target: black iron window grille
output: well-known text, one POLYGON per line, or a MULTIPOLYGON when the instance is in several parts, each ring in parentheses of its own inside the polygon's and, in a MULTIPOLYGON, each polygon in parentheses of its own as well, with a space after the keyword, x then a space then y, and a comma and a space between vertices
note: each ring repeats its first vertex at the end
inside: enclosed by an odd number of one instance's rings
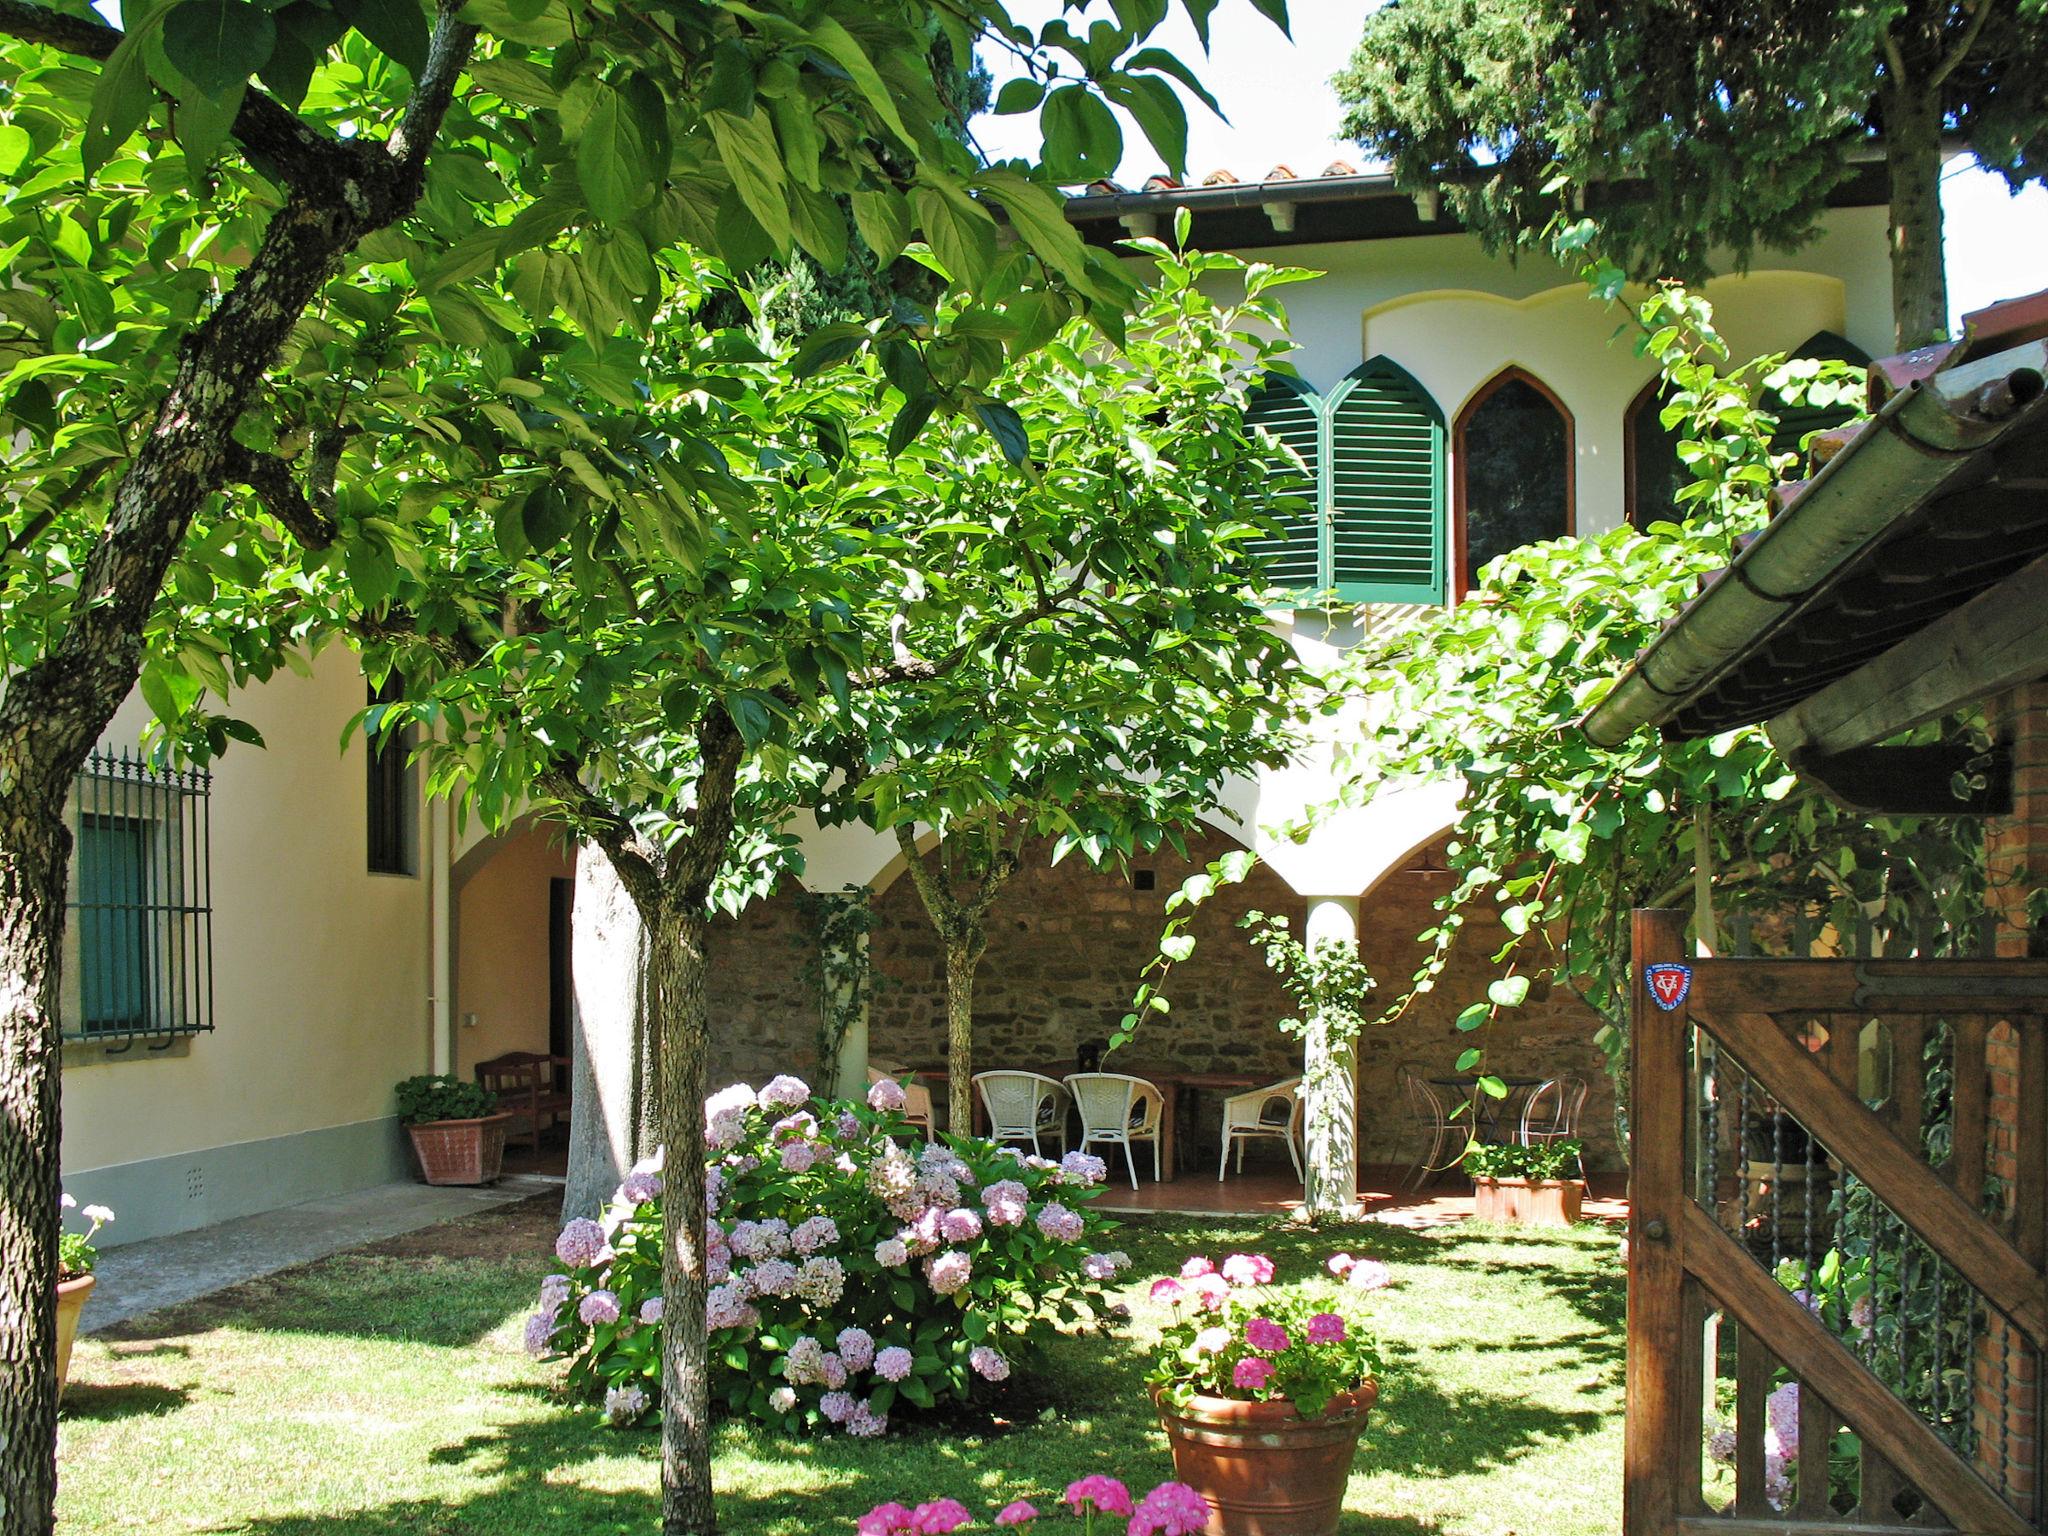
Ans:
POLYGON ((64 958, 63 1033, 67 1039, 96 1042, 124 1052, 140 1040, 160 1051, 179 1038, 212 1029, 213 987, 210 863, 210 774, 204 771, 156 768, 131 752, 94 751, 75 781, 70 810, 73 842, 64 958))

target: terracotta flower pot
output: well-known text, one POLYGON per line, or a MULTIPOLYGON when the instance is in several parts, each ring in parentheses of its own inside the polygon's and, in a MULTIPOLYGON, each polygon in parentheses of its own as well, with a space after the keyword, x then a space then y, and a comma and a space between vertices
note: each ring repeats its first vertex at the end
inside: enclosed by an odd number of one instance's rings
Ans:
POLYGON ((1474 1178, 1475 1219, 1484 1222, 1560 1227, 1573 1225, 1581 1218, 1584 1188, 1577 1180, 1533 1180, 1521 1178, 1474 1178))
POLYGON ((480 1185, 493 1182, 500 1176, 510 1114, 502 1113, 475 1119, 443 1120, 406 1126, 424 1179, 429 1185, 480 1185))
POLYGON ((57 1307, 57 1378, 60 1397, 68 1379, 68 1369, 81 1313, 96 1283, 94 1275, 88 1273, 69 1280, 59 1282, 56 1289, 57 1307))
POLYGON ((1370 1381, 1332 1400, 1320 1416, 1304 1420, 1289 1402, 1250 1402, 1199 1396, 1180 1406, 1155 1393, 1155 1404, 1172 1449, 1177 1479, 1199 1491, 1211 1507, 1207 1536, 1330 1536, 1336 1529, 1351 1465, 1377 1392, 1376 1382, 1370 1381))

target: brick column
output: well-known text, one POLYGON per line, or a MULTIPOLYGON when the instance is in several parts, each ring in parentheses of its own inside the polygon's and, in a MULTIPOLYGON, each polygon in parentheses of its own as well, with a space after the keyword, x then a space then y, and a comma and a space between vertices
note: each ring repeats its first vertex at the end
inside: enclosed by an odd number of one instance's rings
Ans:
MULTIPOLYGON (((1995 733, 2013 751, 2013 812, 1986 821, 1987 906, 1998 919, 1994 950, 2000 959, 2048 958, 2048 928, 2028 916, 2029 899, 2037 888, 2048 887, 2048 678, 2019 687, 1998 701, 1993 711, 1995 733)), ((2034 1510, 2040 1469, 2038 1361, 2021 1332, 1994 1315, 1978 1345, 1974 1392, 1977 1459, 1989 1480, 2022 1510, 2034 1510)), ((1985 1050, 1987 1100, 1986 1167, 2003 1194, 1991 1213, 2006 1232, 2028 1243, 2012 1205, 2018 1177, 2018 1129, 2023 1116, 2048 1114, 2043 1082, 2022 1080, 2020 1035, 2009 1023, 1999 1022, 1988 1034, 1985 1050)), ((1961 1190, 1975 1204, 1980 1191, 1961 1190)), ((2038 1266, 2042 1254, 2028 1254, 2038 1266)))

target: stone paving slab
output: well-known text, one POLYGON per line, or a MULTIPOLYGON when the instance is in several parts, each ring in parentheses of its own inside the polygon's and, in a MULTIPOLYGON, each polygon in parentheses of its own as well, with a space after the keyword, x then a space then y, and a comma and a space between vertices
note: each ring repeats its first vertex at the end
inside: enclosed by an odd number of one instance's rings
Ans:
POLYGON ((81 1332, 90 1333, 141 1314, 188 1301, 229 1286, 358 1247, 560 1189, 561 1178, 520 1173, 485 1187, 435 1187, 409 1181, 384 1184, 103 1251, 96 1266, 97 1284, 81 1322, 81 1332))

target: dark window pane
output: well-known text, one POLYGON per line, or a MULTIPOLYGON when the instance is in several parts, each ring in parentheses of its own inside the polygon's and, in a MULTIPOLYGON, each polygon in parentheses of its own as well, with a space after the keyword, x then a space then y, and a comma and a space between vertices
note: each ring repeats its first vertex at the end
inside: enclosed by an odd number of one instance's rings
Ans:
MULTIPOLYGON (((410 760, 414 741, 413 729, 409 726, 391 733, 375 732, 369 738, 366 812, 368 844, 368 869, 374 873, 412 875, 417 873, 414 773, 410 760)), ((371 704, 391 702, 400 697, 395 676, 381 689, 371 690, 371 704)))
POLYGON ((79 898, 79 933, 81 1021, 86 1032, 145 1029, 148 1024, 149 1005, 151 872, 147 822, 137 817, 91 814, 80 817, 76 855, 79 898))
POLYGON ((1479 569, 1497 556, 1530 543, 1560 537, 1568 531, 1569 435, 1564 417, 1542 392, 1518 377, 1499 386, 1467 416, 1459 443, 1464 491, 1465 562, 1463 576, 1469 587, 1479 569))
POLYGON ((1682 523, 1705 503, 1697 501, 1680 505, 1676 495, 1691 479, 1678 457, 1678 444, 1682 436, 1682 427, 1665 428, 1660 420, 1663 402, 1659 396, 1640 396, 1629 421, 1632 478, 1630 506, 1632 526, 1642 530, 1659 521, 1682 523))

